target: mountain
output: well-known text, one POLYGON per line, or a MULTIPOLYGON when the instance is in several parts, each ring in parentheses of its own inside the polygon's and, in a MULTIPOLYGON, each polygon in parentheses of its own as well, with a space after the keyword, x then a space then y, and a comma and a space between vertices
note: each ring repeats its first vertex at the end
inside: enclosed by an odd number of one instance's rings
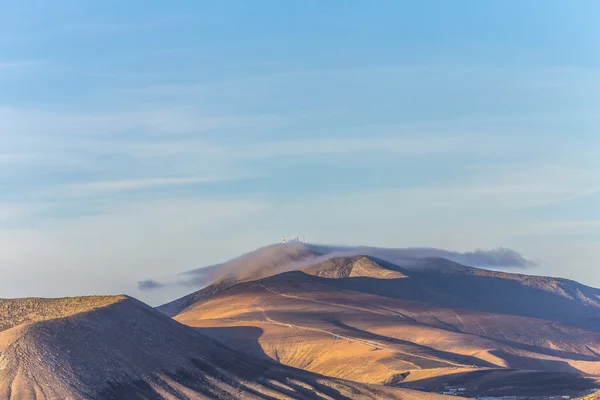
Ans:
MULTIPOLYGON (((275 268, 269 263, 268 274, 253 264, 253 277, 247 277, 240 268, 235 275, 159 308, 184 324, 204 329, 205 334, 234 349, 257 358, 271 359, 292 367, 336 378, 365 383, 440 392, 444 385, 463 387, 466 395, 576 394, 596 387, 600 372, 600 291, 569 280, 492 271, 470 267, 442 258, 406 258, 396 263, 368 255, 330 256, 314 252, 308 258, 275 268)), ((285 253, 285 245, 278 250, 285 253)))
POLYGON ((205 297, 232 286, 238 283, 263 278, 306 265, 313 261, 325 256, 325 252, 314 250, 298 242, 291 242, 284 245, 273 245, 267 246, 220 264, 210 266, 189 271, 183 274, 181 282, 187 285, 209 286, 206 290, 195 292, 157 308, 161 312, 172 317, 186 307, 205 297))
POLYGON ((363 384, 325 377, 320 375, 284 366, 265 357, 255 358, 234 351, 207 337, 205 329, 193 329, 179 323, 137 300, 126 296, 106 296, 56 299, 0 299, 0 399, 7 399, 239 399, 312 399, 316 398, 351 399, 419 399, 421 394, 410 390, 363 384))
POLYGON ((326 278, 340 278, 363 277, 383 279, 394 279, 406 277, 401 270, 392 264, 377 260, 364 256, 355 256, 357 257, 339 258, 333 258, 313 266, 302 269, 305 273, 319 277, 326 278))

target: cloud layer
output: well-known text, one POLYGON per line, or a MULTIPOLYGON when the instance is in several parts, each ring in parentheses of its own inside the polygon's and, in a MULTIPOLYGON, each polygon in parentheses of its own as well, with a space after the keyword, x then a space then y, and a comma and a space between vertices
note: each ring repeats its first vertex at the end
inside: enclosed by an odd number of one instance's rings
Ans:
POLYGON ((164 287, 165 285, 155 280, 149 279, 148 280, 138 281, 137 286, 140 290, 149 290, 158 289, 164 287))
POLYGON ((479 249, 469 252, 458 252, 432 248, 383 248, 364 246, 336 246, 309 244, 291 242, 286 244, 278 244, 267 246, 220 264, 210 266, 189 271, 179 275, 171 283, 148 280, 138 282, 138 289, 143 290, 159 289, 171 285, 176 285, 196 288, 205 286, 217 280, 229 277, 233 277, 240 280, 255 279, 297 269, 336 257, 347 257, 361 255, 375 257, 404 266, 410 266, 416 260, 427 258, 444 258, 467 266, 509 269, 513 268, 522 269, 536 266, 535 262, 527 259, 517 251, 505 248, 499 248, 488 250, 479 249))

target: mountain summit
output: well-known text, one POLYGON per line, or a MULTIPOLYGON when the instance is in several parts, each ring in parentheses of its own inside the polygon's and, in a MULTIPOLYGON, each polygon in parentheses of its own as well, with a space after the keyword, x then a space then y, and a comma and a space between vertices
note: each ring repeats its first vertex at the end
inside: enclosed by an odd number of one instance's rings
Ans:
POLYGON ((291 262, 285 255, 290 248, 278 246, 252 255, 248 274, 244 266, 246 255, 236 260, 235 273, 183 298, 158 308, 183 324, 204 329, 207 335, 236 350, 258 358, 271 359, 292 367, 332 377, 364 383, 437 392, 444 385, 462 388, 464 394, 472 396, 487 395, 577 394, 596 387, 595 379, 600 377, 600 290, 564 279, 500 272, 466 266, 451 260, 412 251, 389 253, 368 251, 364 254, 341 253, 308 246, 294 247, 291 262), (272 251, 278 256, 274 259, 260 258, 272 251), (253 329, 261 334, 252 336, 253 329))

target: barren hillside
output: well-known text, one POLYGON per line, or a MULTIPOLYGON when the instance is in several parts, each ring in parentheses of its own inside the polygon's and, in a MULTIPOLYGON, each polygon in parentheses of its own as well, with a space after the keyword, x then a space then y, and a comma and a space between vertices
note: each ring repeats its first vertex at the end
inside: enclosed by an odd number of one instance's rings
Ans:
POLYGON ((320 374, 371 384, 412 387, 420 390, 439 391, 444 382, 455 381, 470 394, 512 394, 501 388, 512 387, 514 392, 531 394, 540 392, 572 394, 595 386, 595 380, 600 374, 600 330, 598 324, 597 290, 566 280, 495 272, 466 267, 446 260, 426 259, 401 266, 364 255, 325 260, 293 271, 253 280, 210 286, 166 307, 181 323, 200 328, 208 335, 240 351, 320 374))
POLYGON ((311 399, 316 398, 353 399, 414 399, 421 398, 412 391, 376 386, 363 385, 296 370, 265 359, 256 360, 220 345, 198 331, 178 323, 136 300, 125 296, 58 299, 26 299, 2 300, 0 343, 0 398, 5 399, 225 399, 311 399))

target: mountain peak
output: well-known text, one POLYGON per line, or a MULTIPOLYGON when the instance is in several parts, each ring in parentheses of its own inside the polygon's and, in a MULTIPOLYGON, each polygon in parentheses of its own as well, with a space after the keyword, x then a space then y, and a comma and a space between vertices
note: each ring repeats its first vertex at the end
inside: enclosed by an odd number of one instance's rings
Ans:
POLYGON ((364 277, 383 279, 389 279, 402 278, 406 277, 397 266, 365 255, 359 255, 348 257, 338 257, 329 259, 321 263, 302 269, 302 271, 308 274, 324 278, 341 278, 364 277))

